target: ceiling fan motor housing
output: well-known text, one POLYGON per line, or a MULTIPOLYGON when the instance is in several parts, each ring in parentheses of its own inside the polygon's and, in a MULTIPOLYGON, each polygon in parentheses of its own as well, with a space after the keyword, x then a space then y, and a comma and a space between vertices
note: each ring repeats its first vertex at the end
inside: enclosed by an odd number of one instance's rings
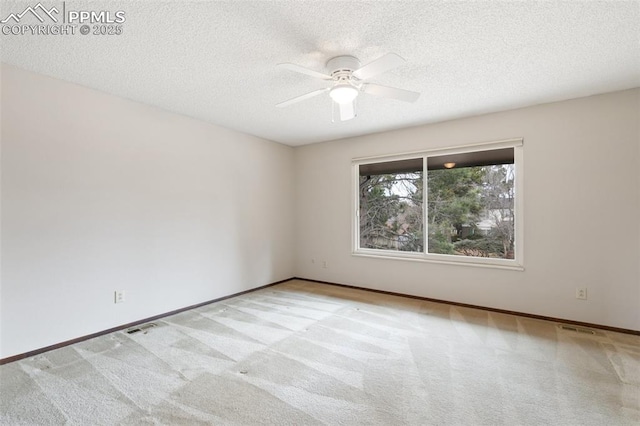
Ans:
POLYGON ((331 75, 335 81, 347 80, 348 81, 355 78, 350 74, 354 71, 360 68, 360 61, 356 58, 352 56, 339 56, 333 58, 328 61, 326 65, 327 69, 331 71, 331 75))

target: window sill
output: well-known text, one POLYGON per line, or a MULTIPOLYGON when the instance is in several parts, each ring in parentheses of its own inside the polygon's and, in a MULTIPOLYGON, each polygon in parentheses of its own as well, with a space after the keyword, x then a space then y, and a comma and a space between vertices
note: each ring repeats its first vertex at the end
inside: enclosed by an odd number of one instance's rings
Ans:
POLYGON ((352 252, 352 256, 396 260, 443 264, 496 269, 524 271, 525 267, 514 260, 468 257, 448 255, 440 255, 417 253, 404 252, 400 253, 392 251, 378 250, 365 250, 362 249, 352 252))

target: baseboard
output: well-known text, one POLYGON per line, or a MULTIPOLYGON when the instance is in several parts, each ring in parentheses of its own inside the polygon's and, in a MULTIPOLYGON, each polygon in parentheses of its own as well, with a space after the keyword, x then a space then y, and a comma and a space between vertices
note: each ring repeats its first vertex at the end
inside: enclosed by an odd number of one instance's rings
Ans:
POLYGON ((493 312, 520 316, 530 318, 575 325, 634 335, 640 336, 640 331, 584 322, 552 317, 506 310, 469 304, 455 302, 418 296, 411 295, 395 292, 367 288, 344 284, 323 281, 299 277, 295 277, 294 279, 342 287, 361 290, 383 294, 404 297, 421 300, 463 307, 478 309, 493 312))
POLYGON ((107 334, 125 329, 144 323, 152 321, 206 305, 249 293, 276 285, 294 279, 293 277, 282 280, 251 289, 215 299, 192 305, 157 315, 132 322, 94 333, 51 345, 24 353, 0 359, 0 365, 16 361, 43 353, 87 340, 107 334))

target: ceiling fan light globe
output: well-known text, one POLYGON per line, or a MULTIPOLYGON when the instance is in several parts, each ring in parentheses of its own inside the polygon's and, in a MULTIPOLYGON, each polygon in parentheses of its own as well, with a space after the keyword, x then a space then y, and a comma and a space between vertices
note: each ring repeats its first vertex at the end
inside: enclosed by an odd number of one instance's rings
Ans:
POLYGON ((347 104, 352 102, 356 98, 358 94, 358 90, 354 87, 350 85, 336 85, 329 93, 330 97, 338 104, 347 104))

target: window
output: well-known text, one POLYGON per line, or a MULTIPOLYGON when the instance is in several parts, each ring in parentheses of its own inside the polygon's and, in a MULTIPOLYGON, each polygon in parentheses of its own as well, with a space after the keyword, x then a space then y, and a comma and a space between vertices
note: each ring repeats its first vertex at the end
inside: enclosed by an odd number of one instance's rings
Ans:
POLYGON ((360 247, 374 249, 383 249, 416 252, 422 252, 424 245, 423 188, 423 158, 405 160, 361 165, 359 170, 360 212, 360 247))
POLYGON ((509 267, 522 269, 522 247, 521 240, 522 218, 520 204, 522 193, 521 160, 522 140, 511 140, 462 148, 432 151, 382 158, 354 160, 354 169, 357 179, 357 189, 354 229, 354 254, 388 256, 446 262, 458 262, 509 267))

